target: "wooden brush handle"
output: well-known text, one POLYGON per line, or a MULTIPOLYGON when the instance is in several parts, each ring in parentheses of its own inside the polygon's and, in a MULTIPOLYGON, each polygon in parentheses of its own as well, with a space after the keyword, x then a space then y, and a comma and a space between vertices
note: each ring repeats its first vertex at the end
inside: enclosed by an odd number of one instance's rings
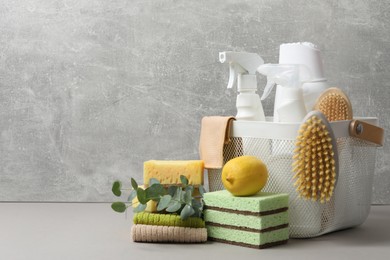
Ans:
POLYGON ((384 140, 384 129, 382 128, 366 122, 358 120, 352 120, 349 128, 349 132, 351 136, 370 142, 371 142, 379 146, 383 146, 384 140))

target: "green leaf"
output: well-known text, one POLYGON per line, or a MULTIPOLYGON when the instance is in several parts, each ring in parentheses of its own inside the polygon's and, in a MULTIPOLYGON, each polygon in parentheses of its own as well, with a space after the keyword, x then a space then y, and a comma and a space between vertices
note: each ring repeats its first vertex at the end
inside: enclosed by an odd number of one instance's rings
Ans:
POLYGON ((184 205, 185 203, 185 193, 186 195, 185 191, 181 190, 181 195, 180 193, 181 197, 180 195, 180 200, 184 205))
POLYGON ((185 187, 185 191, 190 190, 192 190, 193 192, 194 188, 192 185, 189 185, 185 187))
POLYGON ((168 189, 168 194, 172 196, 172 198, 175 194, 178 188, 179 190, 179 187, 175 186, 169 186, 168 189))
POLYGON ((137 191, 136 190, 132 190, 130 193, 129 198, 128 196, 128 201, 133 201, 133 199, 137 197, 137 191))
POLYGON ((192 200, 192 189, 188 189, 185 191, 184 200, 184 201, 186 204, 190 204, 191 206, 192 200))
POLYGON ((206 192, 203 186, 201 184, 198 189, 199 189, 199 192, 201 196, 202 198, 205 192, 206 194, 206 192))
POLYGON ((166 209, 167 212, 172 212, 170 213, 178 211, 181 208, 182 204, 180 202, 171 200, 170 204, 166 209))
POLYGON ((182 184, 186 186, 186 184, 187 186, 189 182, 186 176, 182 175, 180 175, 180 179, 182 184))
POLYGON ((115 211, 121 213, 122 213, 127 210, 125 209, 127 208, 125 204, 126 203, 120 202, 115 202, 111 204, 111 208, 115 211))
POLYGON ((162 184, 154 184, 153 185, 149 187, 145 190, 146 194, 146 198, 150 200, 157 200, 157 202, 160 198, 162 196, 166 194, 166 191, 162 184))
POLYGON ((149 186, 152 186, 154 184, 160 184, 160 181, 159 180, 155 178, 151 178, 149 181, 149 186))
POLYGON ((138 206, 133 209, 134 214, 135 213, 137 213, 141 212, 145 210, 147 206, 146 204, 139 204, 138 206))
POLYGON ((195 211, 196 212, 192 215, 199 217, 202 217, 203 207, 203 203, 195 199, 193 199, 192 202, 192 206, 195 211))
POLYGON ((187 205, 182 209, 180 216, 182 220, 184 220, 191 216, 195 213, 195 211, 191 206, 187 205))
POLYGON ((202 203, 195 199, 192 199, 192 205, 195 209, 196 208, 202 209, 202 203))
POLYGON ((180 175, 180 178, 181 182, 184 186, 188 185, 188 180, 184 175, 180 175))
POLYGON ((120 197, 121 195, 121 182, 119 181, 115 181, 112 186, 112 191, 115 196, 120 197))
POLYGON ((137 190, 138 186, 138 185, 134 178, 131 178, 131 184, 134 190, 137 190))
POLYGON ((177 188, 175 194, 173 195, 173 199, 178 201, 182 201, 182 189, 178 187, 177 188))
POLYGON ((150 199, 147 199, 146 195, 146 191, 139 187, 137 189, 137 197, 140 203, 142 204, 146 204, 150 199))
POLYGON ((172 197, 169 195, 164 195, 160 200, 157 206, 157 211, 159 211, 163 210, 168 207, 168 206, 171 201, 172 197))
POLYGON ((201 217, 202 213, 199 209, 200 208, 197 208, 193 206, 194 212, 195 213, 191 216, 200 217, 201 217))

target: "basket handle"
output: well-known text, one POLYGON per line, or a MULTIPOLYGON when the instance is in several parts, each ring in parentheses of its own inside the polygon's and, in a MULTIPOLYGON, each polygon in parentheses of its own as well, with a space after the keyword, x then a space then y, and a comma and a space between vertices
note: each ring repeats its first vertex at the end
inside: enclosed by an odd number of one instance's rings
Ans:
POLYGON ((352 120, 350 124, 349 131, 350 136, 352 136, 366 141, 371 142, 379 146, 383 146, 384 140, 384 129, 375 125, 359 120, 352 120))

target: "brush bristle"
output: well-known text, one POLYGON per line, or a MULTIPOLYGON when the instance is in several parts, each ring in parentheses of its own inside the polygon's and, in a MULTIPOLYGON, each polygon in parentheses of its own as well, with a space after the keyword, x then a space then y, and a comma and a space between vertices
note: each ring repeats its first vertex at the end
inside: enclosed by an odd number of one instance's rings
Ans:
POLYGON ((301 126, 296 143, 296 148, 294 151, 294 157, 293 170, 295 174, 293 179, 296 179, 295 185, 300 196, 306 199, 311 199, 315 201, 319 200, 322 202, 329 201, 333 193, 336 179, 336 171, 332 140, 325 124, 317 116, 312 116, 301 126))
POLYGON ((323 97, 318 105, 318 110, 322 112, 326 117, 329 121, 349 120, 353 118, 351 118, 351 113, 349 105, 346 99, 341 95, 337 93, 329 93, 323 97))

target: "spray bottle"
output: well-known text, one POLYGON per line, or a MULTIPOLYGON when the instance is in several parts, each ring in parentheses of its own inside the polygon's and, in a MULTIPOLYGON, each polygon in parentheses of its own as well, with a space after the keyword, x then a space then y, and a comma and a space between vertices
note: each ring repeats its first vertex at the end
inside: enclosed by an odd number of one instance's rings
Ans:
POLYGON ((259 67, 257 71, 267 76, 267 83, 265 91, 264 90, 265 97, 270 93, 274 85, 278 84, 279 91, 278 104, 275 104, 275 111, 279 122, 301 122, 307 113, 304 100, 302 87, 303 83, 310 81, 311 78, 309 69, 305 65, 291 64, 264 64, 259 67))
MULTIPOLYGON (((280 45, 279 58, 279 64, 299 64, 304 65, 309 69, 311 77, 310 81, 306 82, 302 85, 303 95, 305 107, 308 112, 312 111, 317 99, 323 91, 329 88, 327 81, 324 75, 323 65, 319 48, 315 45, 309 42, 298 42, 296 43, 285 43, 280 45)), ((283 94, 283 90, 277 85, 276 90, 274 106, 274 122, 278 122, 280 121, 278 116, 277 109, 280 105, 283 94)), ((262 101, 267 97, 275 83, 269 81, 261 98, 262 101)))
POLYGON ((230 74, 227 88, 232 88, 237 78, 237 89, 239 93, 236 100, 237 113, 236 118, 237 120, 258 121, 265 121, 265 117, 264 112, 259 95, 256 93, 257 87, 256 71, 264 62, 262 58, 258 54, 254 53, 234 52, 227 51, 219 53, 219 59, 221 63, 229 63, 230 74))
MULTIPOLYGON (((278 104, 276 104, 274 113, 278 118, 279 122, 295 123, 301 122, 306 115, 306 110, 302 86, 305 82, 310 81, 311 74, 306 66, 295 64, 264 64, 257 70, 262 74, 267 75, 267 85, 270 92, 275 84, 278 84, 277 88, 278 94, 278 104)), ((267 167, 270 173, 274 173, 273 178, 273 185, 284 192, 292 194, 296 193, 295 188, 290 182, 286 181, 286 176, 289 172, 293 163, 293 152, 295 148, 295 142, 291 141, 273 139, 271 143, 271 154, 267 167)), ((306 211, 301 210, 301 205, 296 205, 294 211, 289 215, 290 223, 294 223, 295 226, 307 234, 318 234, 321 229, 321 224, 322 208, 319 203, 309 202, 304 207, 310 207, 310 215, 312 216, 309 223, 306 211)))

